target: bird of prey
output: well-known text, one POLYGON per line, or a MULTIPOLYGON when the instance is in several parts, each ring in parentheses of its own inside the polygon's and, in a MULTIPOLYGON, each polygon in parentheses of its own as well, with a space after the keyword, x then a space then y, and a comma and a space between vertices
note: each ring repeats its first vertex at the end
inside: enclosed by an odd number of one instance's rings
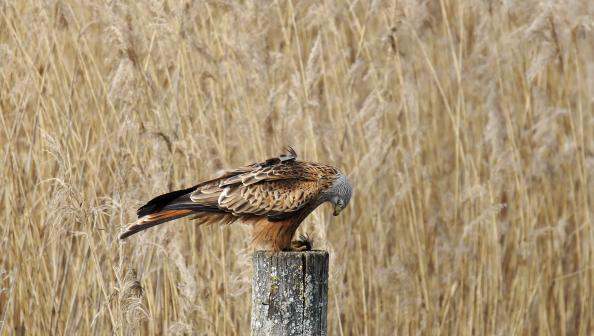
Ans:
POLYGON ((305 218, 322 203, 329 202, 333 205, 335 217, 348 205, 353 190, 345 175, 336 168, 325 164, 297 160, 297 153, 289 146, 286 153, 262 162, 230 170, 215 178, 200 183, 190 188, 167 193, 156 197, 137 210, 138 220, 128 228, 119 238, 124 239, 136 233, 157 225, 176 219, 192 215, 202 224, 209 223, 231 223, 238 221, 254 225, 254 241, 268 245, 275 251, 306 250, 311 249, 311 243, 306 239, 291 242, 295 232, 305 218))

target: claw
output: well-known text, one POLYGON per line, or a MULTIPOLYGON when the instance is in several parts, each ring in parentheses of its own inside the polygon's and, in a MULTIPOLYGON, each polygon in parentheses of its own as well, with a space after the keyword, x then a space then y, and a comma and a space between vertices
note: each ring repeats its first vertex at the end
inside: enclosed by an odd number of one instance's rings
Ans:
POLYGON ((305 251, 310 251, 312 248, 313 244, 313 240, 306 234, 301 234, 298 240, 296 240, 292 241, 290 247, 289 245, 288 251, 300 252, 305 251))

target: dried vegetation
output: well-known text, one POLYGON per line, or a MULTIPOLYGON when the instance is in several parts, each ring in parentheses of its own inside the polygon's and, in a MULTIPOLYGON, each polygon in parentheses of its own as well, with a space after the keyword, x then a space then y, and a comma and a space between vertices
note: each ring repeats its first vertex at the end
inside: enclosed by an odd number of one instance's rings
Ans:
POLYGON ((265 158, 292 144, 303 158, 333 163, 349 172, 356 192, 349 209, 336 219, 325 206, 314 213, 302 228, 331 253, 329 332, 334 335, 440 334, 447 335, 590 335, 594 333, 594 8, 592 1, 483 1, 479 0, 393 1, 63 1, 0 1, 0 317, 0 334, 179 334, 248 335, 250 296, 250 250, 247 227, 198 227, 185 220, 146 232, 122 244, 117 237, 123 227, 134 220, 134 210, 153 195, 195 183, 219 170, 265 158))

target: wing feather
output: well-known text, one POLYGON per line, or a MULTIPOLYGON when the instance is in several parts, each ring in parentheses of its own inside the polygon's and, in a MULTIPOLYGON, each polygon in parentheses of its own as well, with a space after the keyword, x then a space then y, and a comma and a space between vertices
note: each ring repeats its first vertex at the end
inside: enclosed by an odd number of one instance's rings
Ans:
POLYGON ((175 191, 156 197, 138 210, 139 220, 121 235, 122 239, 148 228, 175 219, 191 215, 203 223, 216 222, 231 223, 239 219, 249 222, 266 224, 264 231, 267 235, 272 232, 289 240, 274 243, 278 246, 285 246, 290 240, 293 233, 285 230, 295 229, 307 214, 320 204, 323 191, 337 178, 338 170, 331 166, 308 162, 296 161, 297 155, 292 148, 288 148, 288 153, 262 162, 227 171, 215 178, 203 182, 191 188, 175 191), (274 224, 268 222, 280 222, 274 224))
POLYGON ((265 216, 272 218, 282 218, 298 211, 310 203, 318 201, 322 191, 327 187, 331 177, 325 179, 320 177, 337 172, 335 170, 323 171, 327 166, 297 161, 295 152, 290 147, 287 154, 258 163, 225 172, 221 176, 198 185, 196 189, 190 196, 192 202, 208 206, 215 206, 236 216, 248 215, 265 216))
POLYGON ((219 207, 227 210, 237 215, 250 214, 256 215, 277 216, 298 211, 307 204, 317 201, 321 191, 320 184, 315 181, 305 181, 290 179, 288 180, 280 180, 255 184, 242 185, 232 189, 220 198, 219 207))
MULTIPOLYGON (((248 178, 238 178, 231 184, 229 180, 221 181, 214 181, 210 184, 198 188, 189 196, 193 202, 206 205, 215 205, 220 209, 228 211, 236 215, 246 215, 277 216, 298 211, 308 203, 316 201, 325 185, 319 181, 313 179, 311 175, 305 173, 297 163, 293 171, 287 168, 274 170, 264 175, 255 171, 244 174, 249 174, 248 178)), ((286 165, 284 162, 278 165, 286 165)))

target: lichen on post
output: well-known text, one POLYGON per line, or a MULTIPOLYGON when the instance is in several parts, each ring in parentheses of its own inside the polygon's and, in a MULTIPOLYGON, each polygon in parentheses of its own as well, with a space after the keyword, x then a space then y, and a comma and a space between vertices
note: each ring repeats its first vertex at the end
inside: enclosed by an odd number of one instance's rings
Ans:
POLYGON ((283 252, 257 251, 253 257, 252 310, 251 330, 253 336, 276 336, 327 335, 327 330, 328 256, 327 251, 283 252))

